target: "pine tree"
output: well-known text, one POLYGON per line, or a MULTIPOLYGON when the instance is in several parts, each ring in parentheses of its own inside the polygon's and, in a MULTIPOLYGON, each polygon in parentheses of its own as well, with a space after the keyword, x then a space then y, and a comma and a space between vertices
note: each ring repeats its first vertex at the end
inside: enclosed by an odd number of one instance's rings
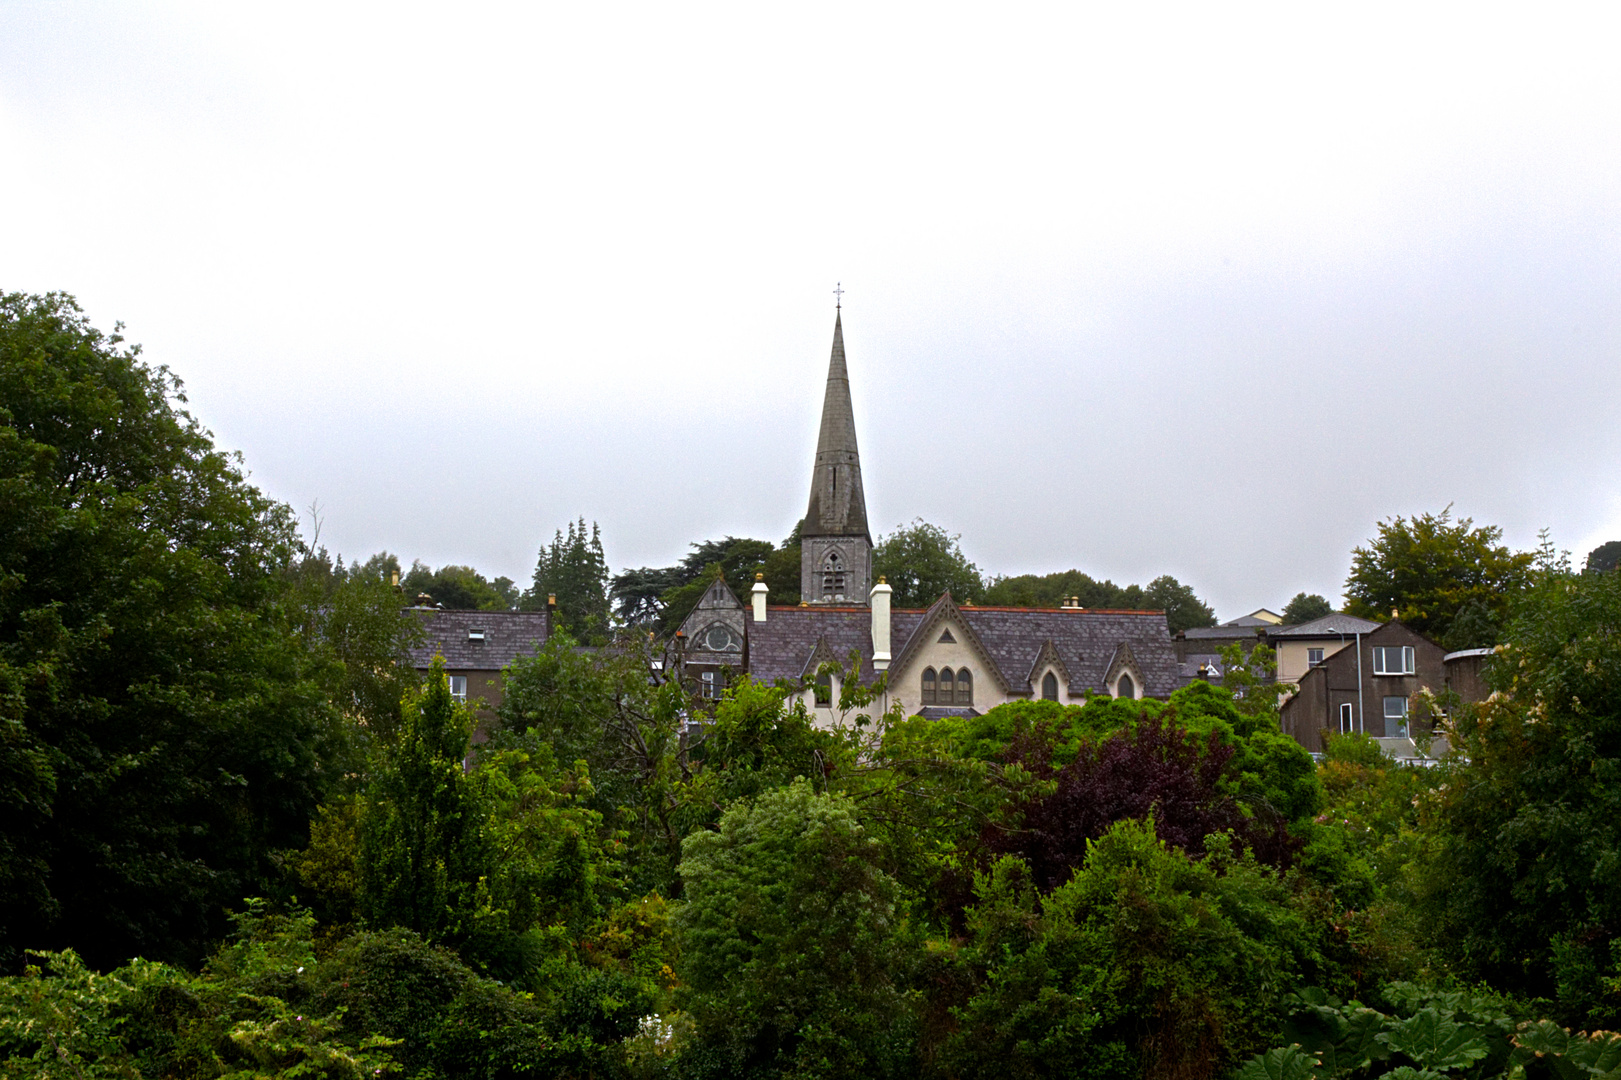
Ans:
POLYGON ((522 608, 536 611, 545 607, 548 596, 556 596, 561 628, 579 641, 590 642, 606 639, 609 628, 608 570, 597 524, 592 522, 589 531, 582 516, 577 523, 569 523, 566 535, 559 529, 550 545, 540 548, 531 590, 525 595, 522 608))

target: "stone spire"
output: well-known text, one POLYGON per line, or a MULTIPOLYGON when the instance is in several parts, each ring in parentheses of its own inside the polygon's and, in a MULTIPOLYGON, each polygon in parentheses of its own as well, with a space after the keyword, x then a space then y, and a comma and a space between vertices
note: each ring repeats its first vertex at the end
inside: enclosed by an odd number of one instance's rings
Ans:
POLYGON ((802 526, 802 598, 809 603, 839 602, 865 604, 870 583, 871 539, 869 532, 844 347, 841 311, 836 317, 830 363, 808 507, 802 526))
POLYGON ((842 332, 842 313, 836 316, 832 348, 808 508, 802 529, 804 536, 869 536, 856 435, 842 332))

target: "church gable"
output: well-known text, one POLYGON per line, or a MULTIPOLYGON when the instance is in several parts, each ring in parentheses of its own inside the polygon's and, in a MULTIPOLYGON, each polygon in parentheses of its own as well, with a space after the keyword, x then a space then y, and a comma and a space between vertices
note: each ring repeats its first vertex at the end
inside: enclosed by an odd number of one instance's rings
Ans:
MULTIPOLYGON (((1002 671, 948 592, 926 611, 921 621, 909 636, 890 667, 890 685, 894 693, 910 706, 926 694, 926 672, 935 670, 937 694, 943 672, 950 668, 955 683, 956 675, 965 665, 978 671, 982 680, 989 680, 983 690, 1005 696, 1014 693, 1002 671)), ((987 700, 981 694, 974 702, 981 705, 987 700)))
POLYGON ((716 665, 738 667, 742 665, 745 636, 745 609, 723 578, 717 576, 705 592, 697 605, 682 623, 679 631, 685 644, 687 664, 716 665))

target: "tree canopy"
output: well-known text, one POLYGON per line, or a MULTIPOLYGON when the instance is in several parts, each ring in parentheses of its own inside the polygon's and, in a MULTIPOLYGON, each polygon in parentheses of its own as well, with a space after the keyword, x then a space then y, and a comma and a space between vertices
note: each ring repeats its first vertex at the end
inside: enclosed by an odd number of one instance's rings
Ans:
POLYGON ((446 609, 467 610, 510 610, 518 605, 521 595, 516 585, 510 578, 502 577, 489 580, 471 566, 449 564, 434 570, 415 560, 410 570, 400 582, 405 596, 413 604, 422 593, 428 595, 434 603, 446 609))
POLYGON ((1621 564, 1621 540, 1607 542, 1592 550, 1588 555, 1585 562, 1585 569, 1589 572, 1604 572, 1616 570, 1621 564))
POLYGON ((979 603, 984 590, 983 579, 977 567, 962 553, 957 535, 948 533, 941 527, 916 519, 910 526, 897 526, 895 531, 879 539, 873 551, 873 581, 882 576, 893 589, 891 604, 903 608, 921 608, 933 603, 948 590, 959 604, 979 603))
POLYGON ((223 929, 223 906, 266 887, 276 874, 273 851, 302 846, 314 807, 353 762, 343 717, 328 699, 337 661, 323 645, 296 632, 286 572, 300 550, 292 513, 255 489, 185 408, 181 384, 164 368, 147 366, 119 335, 95 330, 70 296, 0 296, 0 726, 0 801, 0 963, 15 959, 16 950, 71 943, 97 965, 131 956, 193 958, 223 929))
POLYGON ((611 594, 617 616, 625 623, 648 627, 664 637, 673 633, 691 612, 716 576, 721 576, 742 602, 747 603, 757 574, 764 576, 771 604, 794 605, 800 600, 800 547, 797 525, 794 533, 779 545, 759 539, 727 537, 690 544, 691 552, 676 565, 661 568, 645 567, 626 570, 612 578, 611 594))
POLYGON ((1395 617, 1414 630, 1452 649, 1493 645, 1513 599, 1528 583, 1536 556, 1531 552, 1514 552, 1499 542, 1503 531, 1495 526, 1475 527, 1471 518, 1452 520, 1450 506, 1438 514, 1425 513, 1408 519, 1398 516, 1378 524, 1378 536, 1352 552, 1352 567, 1346 583, 1347 614, 1382 621, 1395 617), (1458 622, 1459 635, 1450 635, 1458 622))
POLYGON ((1093 608, 1139 610, 1165 610, 1172 634, 1194 627, 1215 625, 1214 610, 1198 598, 1191 586, 1184 585, 1168 574, 1153 580, 1146 588, 1138 585, 1119 586, 1109 580, 1099 581, 1080 571, 1072 570, 1045 574, 993 578, 984 590, 983 601, 987 605, 1021 607, 1058 607, 1071 597, 1077 597, 1082 607, 1093 608))
POLYGON ((1332 606, 1326 598, 1320 595, 1300 592, 1286 605, 1282 613, 1284 625, 1300 625, 1333 614, 1332 606))

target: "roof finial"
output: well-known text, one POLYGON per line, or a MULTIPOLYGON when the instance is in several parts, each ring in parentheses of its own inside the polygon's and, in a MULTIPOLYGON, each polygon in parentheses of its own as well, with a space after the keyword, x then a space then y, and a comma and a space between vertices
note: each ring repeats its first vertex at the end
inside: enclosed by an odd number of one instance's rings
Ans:
POLYGON ((842 306, 842 295, 845 290, 842 290, 842 283, 838 282, 834 291, 836 299, 836 310, 841 310, 842 306))

